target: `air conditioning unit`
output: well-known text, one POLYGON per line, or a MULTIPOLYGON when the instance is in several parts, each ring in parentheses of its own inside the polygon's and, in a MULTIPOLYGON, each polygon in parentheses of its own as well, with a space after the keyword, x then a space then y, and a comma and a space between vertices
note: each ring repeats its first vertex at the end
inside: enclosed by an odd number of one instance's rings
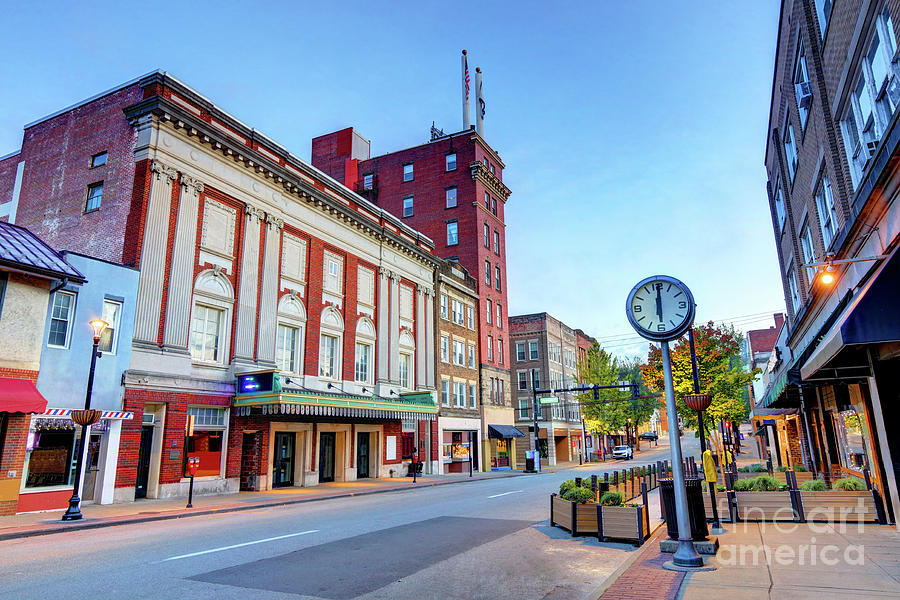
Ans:
POLYGON ((878 146, 879 140, 867 140, 866 143, 866 148, 868 152, 869 156, 873 156, 878 146))
POLYGON ((798 106, 801 108, 808 108, 811 102, 812 94, 810 82, 801 82, 796 84, 795 85, 795 90, 798 106))
POLYGON ((142 417, 142 421, 143 425, 153 425, 155 422, 155 414, 151 413, 143 413, 142 417))

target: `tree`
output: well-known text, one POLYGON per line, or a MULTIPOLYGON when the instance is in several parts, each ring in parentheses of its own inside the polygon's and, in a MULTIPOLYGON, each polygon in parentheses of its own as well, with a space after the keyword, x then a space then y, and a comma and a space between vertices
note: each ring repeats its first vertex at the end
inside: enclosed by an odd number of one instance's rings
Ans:
MULTIPOLYGON (((760 370, 748 371, 740 359, 741 335, 729 326, 718 327, 710 322, 694 328, 700 392, 712 395, 712 403, 704 413, 704 428, 707 432, 714 431, 717 422, 725 420, 737 424, 748 416, 748 409, 743 398, 744 391, 760 370)), ((671 358, 674 390, 678 414, 689 428, 697 429, 697 413, 689 409, 684 402, 685 395, 694 393, 689 343, 686 336, 679 339, 671 348, 671 358)), ((640 367, 647 387, 654 392, 665 393, 660 349, 651 344, 647 362, 640 367)))

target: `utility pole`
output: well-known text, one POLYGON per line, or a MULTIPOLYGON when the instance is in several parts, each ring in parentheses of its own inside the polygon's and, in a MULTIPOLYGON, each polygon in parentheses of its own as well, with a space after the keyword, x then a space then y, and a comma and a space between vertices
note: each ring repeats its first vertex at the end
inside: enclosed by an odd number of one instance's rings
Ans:
POLYGON ((533 396, 534 430, 534 437, 535 463, 537 472, 541 471, 539 440, 539 428, 538 415, 539 407, 536 382, 535 377, 535 370, 532 370, 532 390, 533 396))

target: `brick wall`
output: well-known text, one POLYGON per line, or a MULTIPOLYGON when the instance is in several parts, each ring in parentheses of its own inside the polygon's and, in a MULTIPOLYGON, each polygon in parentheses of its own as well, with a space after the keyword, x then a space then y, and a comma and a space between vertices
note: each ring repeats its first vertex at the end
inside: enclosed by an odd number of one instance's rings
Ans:
POLYGON ((245 489, 250 475, 263 476, 267 474, 269 439, 269 426, 272 420, 271 416, 255 415, 237 416, 232 418, 228 444, 228 455, 226 461, 226 478, 241 477, 241 489, 245 489), (256 431, 258 434, 250 434, 246 435, 252 440, 252 449, 255 454, 248 457, 247 464, 243 463, 243 454, 246 447, 245 443, 245 431, 256 431))
POLYGON ((401 422, 398 420, 393 420, 389 421, 385 421, 383 425, 383 433, 385 442, 382 446, 382 460, 383 464, 388 465, 398 464, 402 463, 401 452, 401 422), (390 436, 396 436, 396 459, 392 460, 387 460, 387 446, 386 439, 390 436))
MULTIPOLYGON (((23 476, 23 469, 26 450, 27 437, 31 419, 31 414, 13 413, 0 415, 0 431, 2 431, 2 422, 5 417, 5 437, 0 440, 0 500, 0 516, 11 515, 16 513, 18 501, 18 486, 23 476), (15 477, 7 477, 10 471, 15 471, 15 477), (11 480, 16 483, 4 483, 11 480)), ((6 378, 23 379, 36 383, 39 371, 4 368, 0 368, 0 379, 6 378)))

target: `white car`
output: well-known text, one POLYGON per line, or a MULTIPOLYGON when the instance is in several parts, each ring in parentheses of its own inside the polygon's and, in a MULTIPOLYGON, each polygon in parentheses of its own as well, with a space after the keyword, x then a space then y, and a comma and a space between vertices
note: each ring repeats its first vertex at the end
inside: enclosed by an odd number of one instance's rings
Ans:
POLYGON ((626 445, 622 445, 614 447, 612 452, 613 458, 622 459, 633 459, 633 451, 630 446, 626 445))

